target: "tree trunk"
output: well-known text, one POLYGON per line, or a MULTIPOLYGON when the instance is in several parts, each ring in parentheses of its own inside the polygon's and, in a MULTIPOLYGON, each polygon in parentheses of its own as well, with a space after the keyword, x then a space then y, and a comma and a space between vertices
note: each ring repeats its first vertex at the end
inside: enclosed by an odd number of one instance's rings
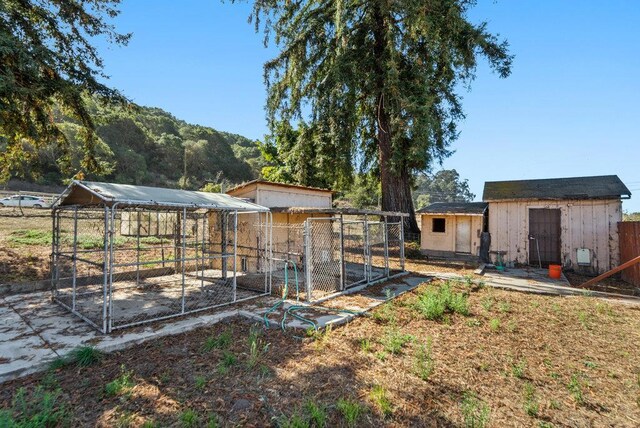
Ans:
POLYGON ((402 163, 399 168, 393 168, 392 161, 393 153, 390 118, 385 105, 385 74, 384 69, 386 40, 385 39, 385 29, 388 23, 378 4, 374 14, 376 25, 374 31, 374 51, 378 65, 376 69, 378 94, 377 99, 377 137, 382 198, 382 210, 406 213, 410 216, 403 219, 405 232, 420 233, 416 219, 411 193, 411 185, 409 172, 406 159, 403 158, 402 163))

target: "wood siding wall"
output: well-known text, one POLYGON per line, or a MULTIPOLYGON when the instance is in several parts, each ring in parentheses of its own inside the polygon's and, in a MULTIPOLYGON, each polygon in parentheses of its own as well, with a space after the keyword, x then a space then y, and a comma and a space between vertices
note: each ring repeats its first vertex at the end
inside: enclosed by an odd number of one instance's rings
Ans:
POLYGON ((421 214, 421 250, 438 252, 455 252, 456 240, 456 233, 457 217, 463 217, 466 219, 471 219, 471 255, 479 255, 480 235, 483 229, 483 221, 484 217, 481 215, 447 215, 421 214), (432 231, 432 220, 435 218, 445 218, 445 233, 432 231))
MULTIPOLYGON (((618 225, 620 240, 620 263, 623 263, 632 259, 640 255, 640 222, 636 221, 637 222, 620 222, 618 225)), ((640 264, 636 264, 636 265, 622 271, 622 279, 636 286, 640 287, 640 264)))
POLYGON ((528 264, 530 247, 529 234, 529 208, 561 209, 561 249, 562 263, 564 267, 596 273, 602 273, 619 265, 619 242, 617 225, 622 219, 621 200, 614 200, 575 200, 553 201, 531 200, 489 202, 489 231, 491 235, 491 251, 506 251, 505 260, 521 264, 528 264), (591 253, 591 266, 585 267, 577 265, 577 252, 578 248, 588 248, 591 253))

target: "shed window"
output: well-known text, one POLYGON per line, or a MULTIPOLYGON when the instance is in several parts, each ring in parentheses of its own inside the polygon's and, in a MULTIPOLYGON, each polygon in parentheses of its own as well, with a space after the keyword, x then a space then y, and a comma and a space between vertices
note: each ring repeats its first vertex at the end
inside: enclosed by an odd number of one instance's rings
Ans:
POLYGON ((445 233, 446 229, 446 222, 445 218, 434 218, 432 221, 432 232, 439 233, 445 233))

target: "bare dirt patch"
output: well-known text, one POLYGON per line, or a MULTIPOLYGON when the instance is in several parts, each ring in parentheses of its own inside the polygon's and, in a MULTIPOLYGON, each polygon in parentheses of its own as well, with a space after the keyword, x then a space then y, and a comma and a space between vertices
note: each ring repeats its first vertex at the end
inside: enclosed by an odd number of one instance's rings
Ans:
POLYGON ((223 426, 277 426, 297 417, 309 421, 312 403, 319 407, 326 418, 326 426, 347 426, 340 404, 347 400, 362 409, 356 426, 461 426, 472 411, 486 408, 488 426, 636 426, 640 425, 640 357, 637 347, 640 342, 640 308, 583 297, 566 298, 531 295, 486 288, 471 292, 462 284, 453 284, 453 290, 468 296, 468 316, 446 313, 441 321, 429 321, 415 304, 439 283, 425 284, 347 325, 303 340, 295 337, 299 332, 262 329, 242 320, 161 339, 106 356, 98 364, 84 369, 72 366, 6 383, 0 390, 0 405, 8 410, 19 386, 33 392, 38 384, 59 392, 71 426, 138 426, 152 421, 158 426, 183 426, 194 417, 202 427, 213 417, 223 426), (134 385, 121 395, 107 396, 105 387, 124 372, 130 372, 134 385))

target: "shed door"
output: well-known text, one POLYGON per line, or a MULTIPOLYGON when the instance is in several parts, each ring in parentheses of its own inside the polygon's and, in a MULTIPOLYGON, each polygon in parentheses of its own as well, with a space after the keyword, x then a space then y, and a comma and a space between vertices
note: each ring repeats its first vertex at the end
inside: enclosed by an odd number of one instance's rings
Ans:
POLYGON ((456 242, 455 251, 461 253, 471 253, 471 219, 468 217, 460 216, 456 218, 456 242))
POLYGON ((561 222, 561 213, 560 209, 529 209, 529 263, 532 265, 538 265, 539 259, 544 267, 550 264, 559 264, 561 261, 560 240, 561 222), (538 256, 538 246, 539 248, 539 258, 538 256))

